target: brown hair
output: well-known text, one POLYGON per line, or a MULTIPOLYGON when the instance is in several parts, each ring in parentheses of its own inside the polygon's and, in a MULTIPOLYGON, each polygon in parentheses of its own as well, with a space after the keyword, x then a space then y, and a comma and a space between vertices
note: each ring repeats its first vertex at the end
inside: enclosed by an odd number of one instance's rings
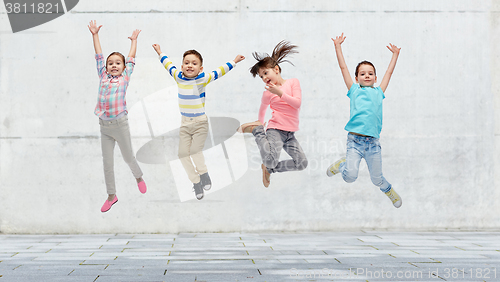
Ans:
POLYGON ((254 66, 250 68, 250 72, 254 77, 258 75, 259 70, 262 68, 273 68, 277 65, 281 73, 281 67, 278 65, 281 63, 287 62, 293 65, 290 61, 284 59, 289 55, 294 54, 299 52, 295 50, 298 46, 294 45, 287 41, 283 40, 277 44, 272 53, 271 56, 268 53, 262 54, 255 52, 252 53, 253 57, 258 61, 254 66))
POLYGON ((107 57, 106 62, 106 66, 109 59, 112 55, 118 55, 122 60, 124 65, 125 63, 125 59, 124 55, 119 52, 113 52, 107 57))
POLYGON ((355 72, 355 77, 359 76, 358 75, 358 72, 361 65, 368 65, 372 66, 374 70, 374 74, 376 75, 376 73, 375 66, 370 62, 365 60, 365 61, 360 62, 357 66, 355 72))
POLYGON ((189 50, 184 53, 183 55, 183 59, 186 57, 184 56, 191 55, 191 54, 197 56, 199 59, 202 66, 203 64, 203 59, 201 54, 197 51, 193 49, 194 50, 189 50))

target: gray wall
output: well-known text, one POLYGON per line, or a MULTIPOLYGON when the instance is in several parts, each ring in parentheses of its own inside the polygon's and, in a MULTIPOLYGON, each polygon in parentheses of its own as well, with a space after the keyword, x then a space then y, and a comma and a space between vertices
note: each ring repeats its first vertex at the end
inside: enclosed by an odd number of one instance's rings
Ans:
POLYGON ((499 1, 329 1, 220 0, 216 1, 107 1, 83 0, 69 13, 48 23, 20 33, 12 33, 4 7, 0 7, 0 233, 79 233, 221 231, 295 230, 402 229, 483 229, 500 227, 499 213, 500 133, 499 52, 496 42, 500 39, 499 1), (256 120, 264 83, 247 72, 254 62, 251 51, 268 52, 283 38, 300 46, 300 53, 291 58, 294 66, 283 64, 283 78, 299 78, 303 95, 299 130, 296 135, 310 160, 306 171, 273 175, 269 189, 262 187, 259 155, 253 137, 221 134, 217 126, 256 120), (345 154, 346 133, 343 129, 349 117, 349 102, 330 38, 344 32, 347 37, 343 49, 350 72, 360 60, 371 60, 377 68, 380 82, 392 55, 385 46, 392 43, 403 48, 384 100, 384 124, 381 136, 385 176, 403 198, 403 205, 399 210, 371 183, 366 166, 362 164, 359 179, 348 185, 340 177, 328 178, 325 174, 326 166, 345 154), (140 162, 149 190, 144 196, 138 192, 133 177, 116 149, 115 168, 119 201, 108 213, 102 214, 99 210, 106 197, 103 175, 98 123, 94 111, 98 84, 91 36, 86 26, 93 19, 104 25, 100 32, 101 42, 105 55, 113 51, 128 53, 132 29, 140 29, 136 66, 127 95, 135 151, 145 150, 140 162), (214 183, 214 190, 201 201, 190 198, 191 188, 183 171, 176 166, 175 130, 180 125, 173 80, 162 68, 152 47, 156 43, 179 64, 184 50, 195 48, 203 54, 205 70, 210 70, 242 53, 247 58, 228 74, 207 87, 207 114, 222 122, 212 124, 214 139, 221 138, 225 145, 211 144, 207 159, 214 183), (159 137, 163 143, 147 151, 145 147, 159 137), (151 161, 155 153, 161 160, 151 161))

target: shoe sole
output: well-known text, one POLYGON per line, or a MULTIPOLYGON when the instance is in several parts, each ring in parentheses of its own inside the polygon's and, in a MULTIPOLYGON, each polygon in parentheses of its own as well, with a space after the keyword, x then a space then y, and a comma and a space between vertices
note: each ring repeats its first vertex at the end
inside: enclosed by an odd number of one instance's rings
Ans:
MULTIPOLYGON (((268 188, 270 184, 270 180, 267 180, 266 175, 267 169, 264 165, 263 163, 261 166, 261 167, 263 174, 263 185, 267 188, 268 188)), ((270 175, 269 176, 270 178, 270 175)))
POLYGON ((206 191, 207 191, 211 189, 211 184, 207 184, 209 185, 206 185, 202 188, 206 191))

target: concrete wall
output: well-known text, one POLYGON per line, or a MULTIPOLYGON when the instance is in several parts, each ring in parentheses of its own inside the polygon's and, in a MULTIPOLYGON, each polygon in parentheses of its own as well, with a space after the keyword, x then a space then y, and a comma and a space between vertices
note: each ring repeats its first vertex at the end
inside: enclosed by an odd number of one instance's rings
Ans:
POLYGON ((258 0, 178 1, 82 0, 71 12, 57 19, 24 32, 12 34, 4 7, 0 7, 0 233, 79 233, 220 231, 301 230, 340 230, 373 228, 420 229, 476 229, 499 228, 500 172, 499 75, 500 1, 384 1, 298 0, 278 1, 258 0), (203 53, 205 70, 211 70, 240 53, 248 57, 224 77, 207 87, 207 114, 233 126, 231 118, 243 123, 255 120, 264 86, 261 80, 252 78, 248 71, 254 62, 251 51, 271 52, 276 43, 284 38, 300 46, 300 53, 291 58, 295 66, 283 64, 283 77, 300 79, 303 95, 300 129, 296 135, 310 160, 306 171, 273 175, 269 189, 262 187, 259 155, 253 138, 227 135, 236 146, 225 145, 231 154, 225 159, 220 147, 207 155, 215 189, 201 201, 183 198, 181 191, 191 192, 189 184, 183 187, 185 176, 175 167, 175 130, 179 124, 179 115, 175 100, 175 84, 159 63, 151 44, 156 43, 178 63, 184 50, 194 48, 203 53), (385 46, 392 43, 403 48, 384 101, 384 124, 381 136, 385 176, 403 197, 403 206, 397 210, 371 182, 365 164, 356 183, 346 184, 340 177, 326 178, 325 171, 329 164, 345 154, 346 133, 343 129, 349 117, 349 102, 330 38, 344 32, 347 36, 343 49, 351 73, 359 61, 366 59, 374 62, 381 80, 392 55, 385 46), (91 36, 86 26, 93 19, 104 25, 100 33, 104 54, 117 50, 126 54, 130 44, 128 38, 134 28, 142 29, 139 39, 136 66, 127 95, 135 151, 146 150, 144 146, 163 135, 164 144, 150 149, 140 163, 149 189, 144 196, 138 192, 132 175, 116 149, 115 164, 119 201, 110 212, 102 214, 99 210, 106 197, 102 168, 99 126, 94 111, 98 85, 91 36), (149 161, 155 154, 163 156, 163 161, 149 161))

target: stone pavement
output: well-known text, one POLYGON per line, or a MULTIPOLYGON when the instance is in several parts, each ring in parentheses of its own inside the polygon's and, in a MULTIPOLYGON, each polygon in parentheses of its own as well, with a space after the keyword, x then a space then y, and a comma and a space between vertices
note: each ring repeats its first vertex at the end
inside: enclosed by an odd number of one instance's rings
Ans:
POLYGON ((215 233, 76 235, 0 235, 0 281, 76 281, 81 282, 134 281, 335 281, 500 281, 500 232, 406 232, 360 231, 353 232, 275 233, 248 234, 244 233, 215 233))

